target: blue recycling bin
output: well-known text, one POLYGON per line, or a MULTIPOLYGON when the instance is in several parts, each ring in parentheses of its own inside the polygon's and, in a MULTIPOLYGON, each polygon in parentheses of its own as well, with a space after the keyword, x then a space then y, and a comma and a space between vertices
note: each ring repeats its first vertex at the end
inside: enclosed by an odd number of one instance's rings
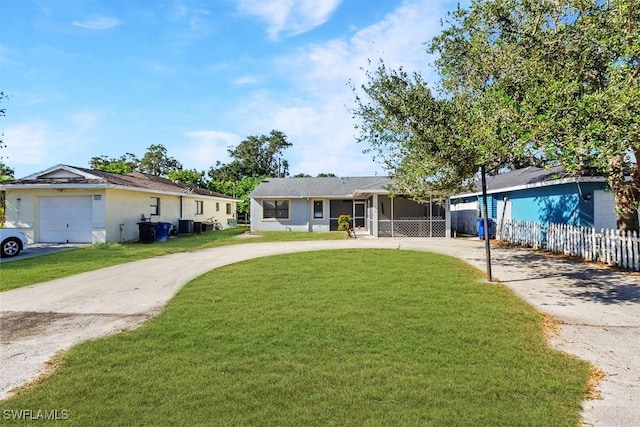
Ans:
POLYGON ((162 222, 158 222, 156 225, 155 240, 157 242, 165 242, 168 240, 171 227, 171 223, 162 222))
MULTIPOLYGON (((482 218, 478 218, 477 221, 477 230, 478 236, 480 239, 484 239, 484 232, 485 234, 484 225, 484 219, 482 218)), ((492 238, 494 235, 494 222, 492 219, 488 219, 488 225, 489 231, 488 229, 489 238, 492 238)))

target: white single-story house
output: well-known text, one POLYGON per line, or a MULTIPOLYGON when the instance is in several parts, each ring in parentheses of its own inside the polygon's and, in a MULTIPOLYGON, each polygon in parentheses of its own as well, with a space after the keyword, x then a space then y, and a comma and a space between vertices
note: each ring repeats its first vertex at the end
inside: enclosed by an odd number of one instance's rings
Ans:
MULTIPOLYGON (((600 228, 617 228, 613 194, 609 191, 606 178, 602 176, 570 176, 561 166, 547 169, 533 166, 487 177, 487 192, 488 216, 498 224, 508 221, 522 221, 537 222, 543 224, 552 223, 600 228)), ((482 193, 479 181, 475 189, 467 193, 455 195, 450 198, 452 229, 459 234, 476 234, 476 223, 481 214, 482 193)))
POLYGON ((29 176, 0 184, 0 189, 6 193, 5 227, 18 229, 24 232, 31 243, 42 242, 64 243, 68 242, 89 243, 136 241, 140 236, 139 223, 145 221, 171 223, 179 232, 190 233, 197 230, 193 227, 214 218, 225 227, 235 219, 236 205, 240 200, 199 188, 187 187, 167 179, 138 172, 119 174, 59 164, 29 176))
POLYGON ((425 203, 418 203, 405 196, 392 196, 387 188, 392 181, 387 177, 324 177, 318 178, 302 177, 300 178, 268 178, 258 185, 250 195, 251 231, 297 231, 320 232, 337 230, 338 216, 346 214, 352 216, 354 228, 360 233, 364 232, 374 237, 450 237, 450 220, 446 200, 443 204, 435 200, 425 203))

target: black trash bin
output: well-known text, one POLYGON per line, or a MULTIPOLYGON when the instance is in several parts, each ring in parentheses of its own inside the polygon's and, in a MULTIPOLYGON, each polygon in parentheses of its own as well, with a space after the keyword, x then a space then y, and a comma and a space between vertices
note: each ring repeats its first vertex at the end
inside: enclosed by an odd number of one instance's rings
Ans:
POLYGON ((197 234, 201 234, 202 230, 202 222, 194 221, 193 224, 194 233, 197 234))
POLYGON ((156 231, 156 227, 157 223, 153 222, 138 222, 139 230, 139 242, 144 243, 152 243, 155 241, 156 231))

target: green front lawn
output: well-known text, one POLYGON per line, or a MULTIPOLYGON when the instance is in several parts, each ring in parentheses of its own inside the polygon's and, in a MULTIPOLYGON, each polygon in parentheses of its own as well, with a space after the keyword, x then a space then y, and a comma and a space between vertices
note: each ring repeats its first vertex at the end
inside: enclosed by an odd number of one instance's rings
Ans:
POLYGON ((26 259, 3 263, 1 269, 0 291, 8 290, 115 265, 138 260, 180 252, 189 251, 225 245, 245 243, 333 239, 345 239, 345 232, 318 233, 286 232, 276 232, 260 233, 258 237, 240 239, 235 237, 247 232, 246 227, 238 227, 219 231, 206 232, 199 235, 183 236, 170 239, 166 242, 146 244, 138 243, 119 243, 97 244, 86 247, 26 259))
POLYGON ((577 426, 580 419, 580 403, 587 393, 588 364, 549 348, 542 331, 542 316, 503 286, 482 283, 481 273, 459 260, 437 254, 391 250, 344 250, 292 254, 256 259, 213 270, 185 286, 158 317, 134 331, 79 345, 68 352, 57 372, 42 384, 0 404, 0 412, 18 409, 69 410, 69 425, 125 425, 318 426, 337 425, 360 426, 402 425, 411 426, 577 426))

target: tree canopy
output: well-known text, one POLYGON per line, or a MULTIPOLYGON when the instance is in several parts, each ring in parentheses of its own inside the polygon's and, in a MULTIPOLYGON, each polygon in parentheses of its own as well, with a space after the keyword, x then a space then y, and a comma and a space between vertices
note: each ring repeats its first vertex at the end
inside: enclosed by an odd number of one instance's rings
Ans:
POLYGON ((289 162, 283 158, 283 151, 292 146, 285 134, 277 130, 272 130, 269 135, 249 136, 236 147, 229 148, 228 152, 232 159, 231 163, 225 164, 219 162, 209 170, 208 174, 213 181, 238 181, 246 177, 256 178, 261 177, 285 177, 289 175, 289 162))
POLYGON ((551 1, 529 0, 473 0, 469 9, 459 8, 447 16, 442 33, 428 43, 428 52, 438 54, 435 67, 440 76, 435 97, 418 74, 410 75, 403 70, 388 70, 382 63, 356 95, 354 114, 360 121, 360 141, 366 141, 405 188, 453 192, 474 176, 478 164, 494 170, 504 166, 534 163, 560 164, 575 175, 596 171, 606 176, 615 197, 619 228, 637 228, 637 209, 640 198, 640 174, 637 163, 640 152, 640 6, 636 0, 563 0, 551 1))
POLYGON ((153 144, 148 147, 147 151, 141 160, 138 167, 141 172, 156 176, 160 176, 165 177, 169 175, 169 173, 181 170, 183 167, 181 163, 172 157, 168 156, 166 148, 160 144, 153 144))
POLYGON ((138 170, 138 168, 140 161, 133 153, 127 153, 118 158, 109 158, 108 156, 104 155, 92 157, 89 163, 92 169, 115 173, 123 174, 138 170))
POLYGON ((137 171, 156 176, 168 177, 170 173, 175 173, 182 170, 182 164, 172 157, 168 156, 166 148, 160 144, 154 144, 149 146, 143 158, 139 160, 133 153, 127 153, 118 158, 110 158, 105 155, 92 157, 89 164, 93 169, 122 174, 137 171))
POLYGON ((242 200, 238 205, 238 213, 248 213, 250 208, 249 195, 258 184, 266 177, 285 177, 289 175, 288 168, 288 161, 283 158, 283 151, 293 145, 287 139, 285 134, 277 130, 272 130, 269 135, 249 136, 236 147, 229 148, 228 152, 232 159, 231 163, 223 164, 218 161, 215 167, 210 168, 208 174, 210 178, 209 189, 238 198, 242 200))

